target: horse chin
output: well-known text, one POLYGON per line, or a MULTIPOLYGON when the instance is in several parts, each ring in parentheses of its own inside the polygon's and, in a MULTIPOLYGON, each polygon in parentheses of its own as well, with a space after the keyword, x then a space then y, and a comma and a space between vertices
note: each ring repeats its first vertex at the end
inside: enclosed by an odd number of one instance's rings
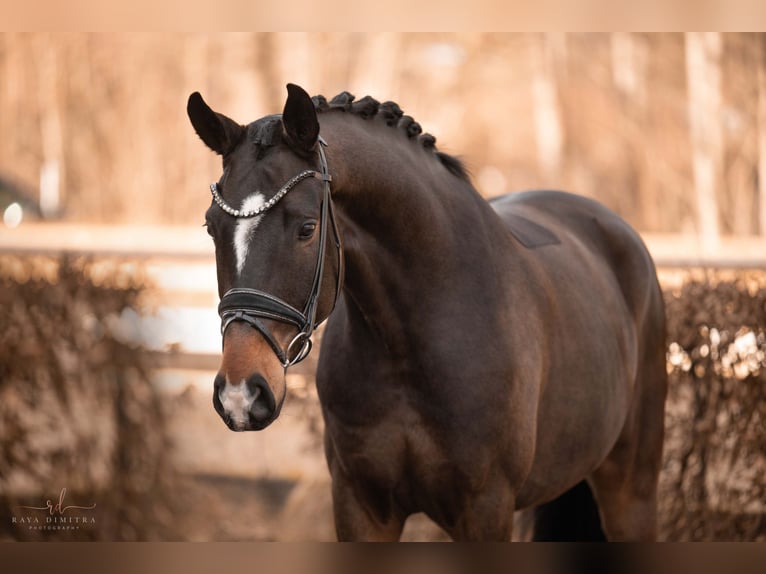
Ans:
POLYGON ((229 429, 234 432, 260 431, 269 426, 276 418, 265 421, 255 421, 242 423, 238 423, 230 420, 228 421, 224 421, 229 429))

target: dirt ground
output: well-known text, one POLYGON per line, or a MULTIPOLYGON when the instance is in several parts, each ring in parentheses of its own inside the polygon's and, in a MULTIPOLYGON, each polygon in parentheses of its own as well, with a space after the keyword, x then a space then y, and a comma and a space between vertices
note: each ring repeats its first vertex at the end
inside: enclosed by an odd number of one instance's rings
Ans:
MULTIPOLYGON (((329 476, 322 451, 316 403, 306 400, 305 394, 310 388, 292 378, 291 391, 280 418, 264 432, 234 433, 227 429, 213 409, 210 395, 199 381, 186 387, 163 391, 171 406, 171 417, 168 422, 175 453, 175 466, 179 472, 176 488, 178 507, 173 526, 178 540, 203 541, 335 541, 331 504, 329 476)), ((715 512, 708 518, 724 529, 714 536, 719 539, 762 539, 766 534, 766 515, 756 508, 753 514, 729 515, 715 512)), ((423 515, 414 515, 408 520, 402 539, 408 541, 447 541, 449 536, 423 515)), ((674 538, 673 521, 677 519, 666 503, 660 500, 660 539, 674 538)), ((660 498, 667 502, 675 487, 669 468, 664 468, 660 483, 660 498)), ((678 445, 667 444, 666 459, 673 459, 678 445)), ((677 440, 671 432, 668 440, 677 440)))
MULTIPOLYGON (((174 522, 180 540, 194 541, 335 541, 332 517, 329 477, 318 433, 311 430, 303 401, 287 398, 281 417, 264 432, 235 433, 227 429, 213 409, 210 395, 195 384, 184 389, 165 391, 172 404, 172 413, 169 425, 176 452, 176 466, 181 474, 177 484, 180 509, 174 522)), ((410 541, 433 541, 448 540, 446 534, 423 515, 415 515, 408 520, 402 539, 410 541)))

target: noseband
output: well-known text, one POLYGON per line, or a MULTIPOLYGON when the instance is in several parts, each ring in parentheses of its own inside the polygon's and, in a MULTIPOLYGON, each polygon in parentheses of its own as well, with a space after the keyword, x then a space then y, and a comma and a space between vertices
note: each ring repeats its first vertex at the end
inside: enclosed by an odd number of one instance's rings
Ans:
POLYGON ((312 177, 323 181, 320 217, 320 232, 319 247, 312 285, 302 312, 278 297, 256 289, 246 288, 233 288, 226 292, 221 299, 218 309, 221 320, 222 336, 233 322, 242 321, 256 329, 266 340, 285 369, 305 359, 309 354, 313 344, 310 336, 318 326, 316 317, 325 261, 328 222, 332 226, 338 257, 338 273, 336 288, 335 305, 341 292, 343 273, 343 256, 341 243, 333 208, 330 186, 331 180, 323 147, 327 145, 320 136, 318 149, 321 171, 305 170, 292 178, 269 200, 257 209, 249 211, 236 210, 225 202, 217 190, 217 184, 213 183, 210 187, 215 203, 226 213, 239 219, 256 217, 268 211, 302 180, 312 177), (261 319, 271 319, 294 326, 299 331, 284 350, 261 319))

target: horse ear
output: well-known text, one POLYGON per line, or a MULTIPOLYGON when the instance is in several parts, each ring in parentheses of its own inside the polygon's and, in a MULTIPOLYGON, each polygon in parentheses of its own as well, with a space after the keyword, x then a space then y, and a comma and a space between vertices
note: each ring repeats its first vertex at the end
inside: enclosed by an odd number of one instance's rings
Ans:
POLYGON ((204 101, 199 92, 194 92, 189 97, 187 105, 187 113, 193 127, 198 135, 209 148, 220 155, 225 155, 237 145, 244 133, 245 128, 226 116, 213 111, 204 101))
POLYGON ((310 151, 315 145, 319 135, 319 125, 315 108, 311 98, 306 91, 297 85, 288 83, 287 87, 288 95, 283 112, 282 120, 290 143, 303 151, 310 151))

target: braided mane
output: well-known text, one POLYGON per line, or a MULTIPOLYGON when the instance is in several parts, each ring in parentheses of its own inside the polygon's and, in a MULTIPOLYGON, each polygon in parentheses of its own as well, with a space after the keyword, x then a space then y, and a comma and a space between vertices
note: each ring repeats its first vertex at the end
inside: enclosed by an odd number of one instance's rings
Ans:
POLYGON ((415 139, 426 149, 432 150, 436 157, 449 172, 459 178, 469 182, 469 174, 461 160, 453 156, 440 152, 436 148, 436 138, 428 133, 423 133, 421 126, 411 116, 405 115, 399 105, 391 101, 380 103, 370 96, 366 96, 359 100, 355 100, 355 96, 345 90, 337 95, 328 102, 324 96, 318 95, 311 98, 318 113, 333 110, 341 110, 366 119, 381 117, 389 127, 393 127, 402 131, 408 139, 415 139))

